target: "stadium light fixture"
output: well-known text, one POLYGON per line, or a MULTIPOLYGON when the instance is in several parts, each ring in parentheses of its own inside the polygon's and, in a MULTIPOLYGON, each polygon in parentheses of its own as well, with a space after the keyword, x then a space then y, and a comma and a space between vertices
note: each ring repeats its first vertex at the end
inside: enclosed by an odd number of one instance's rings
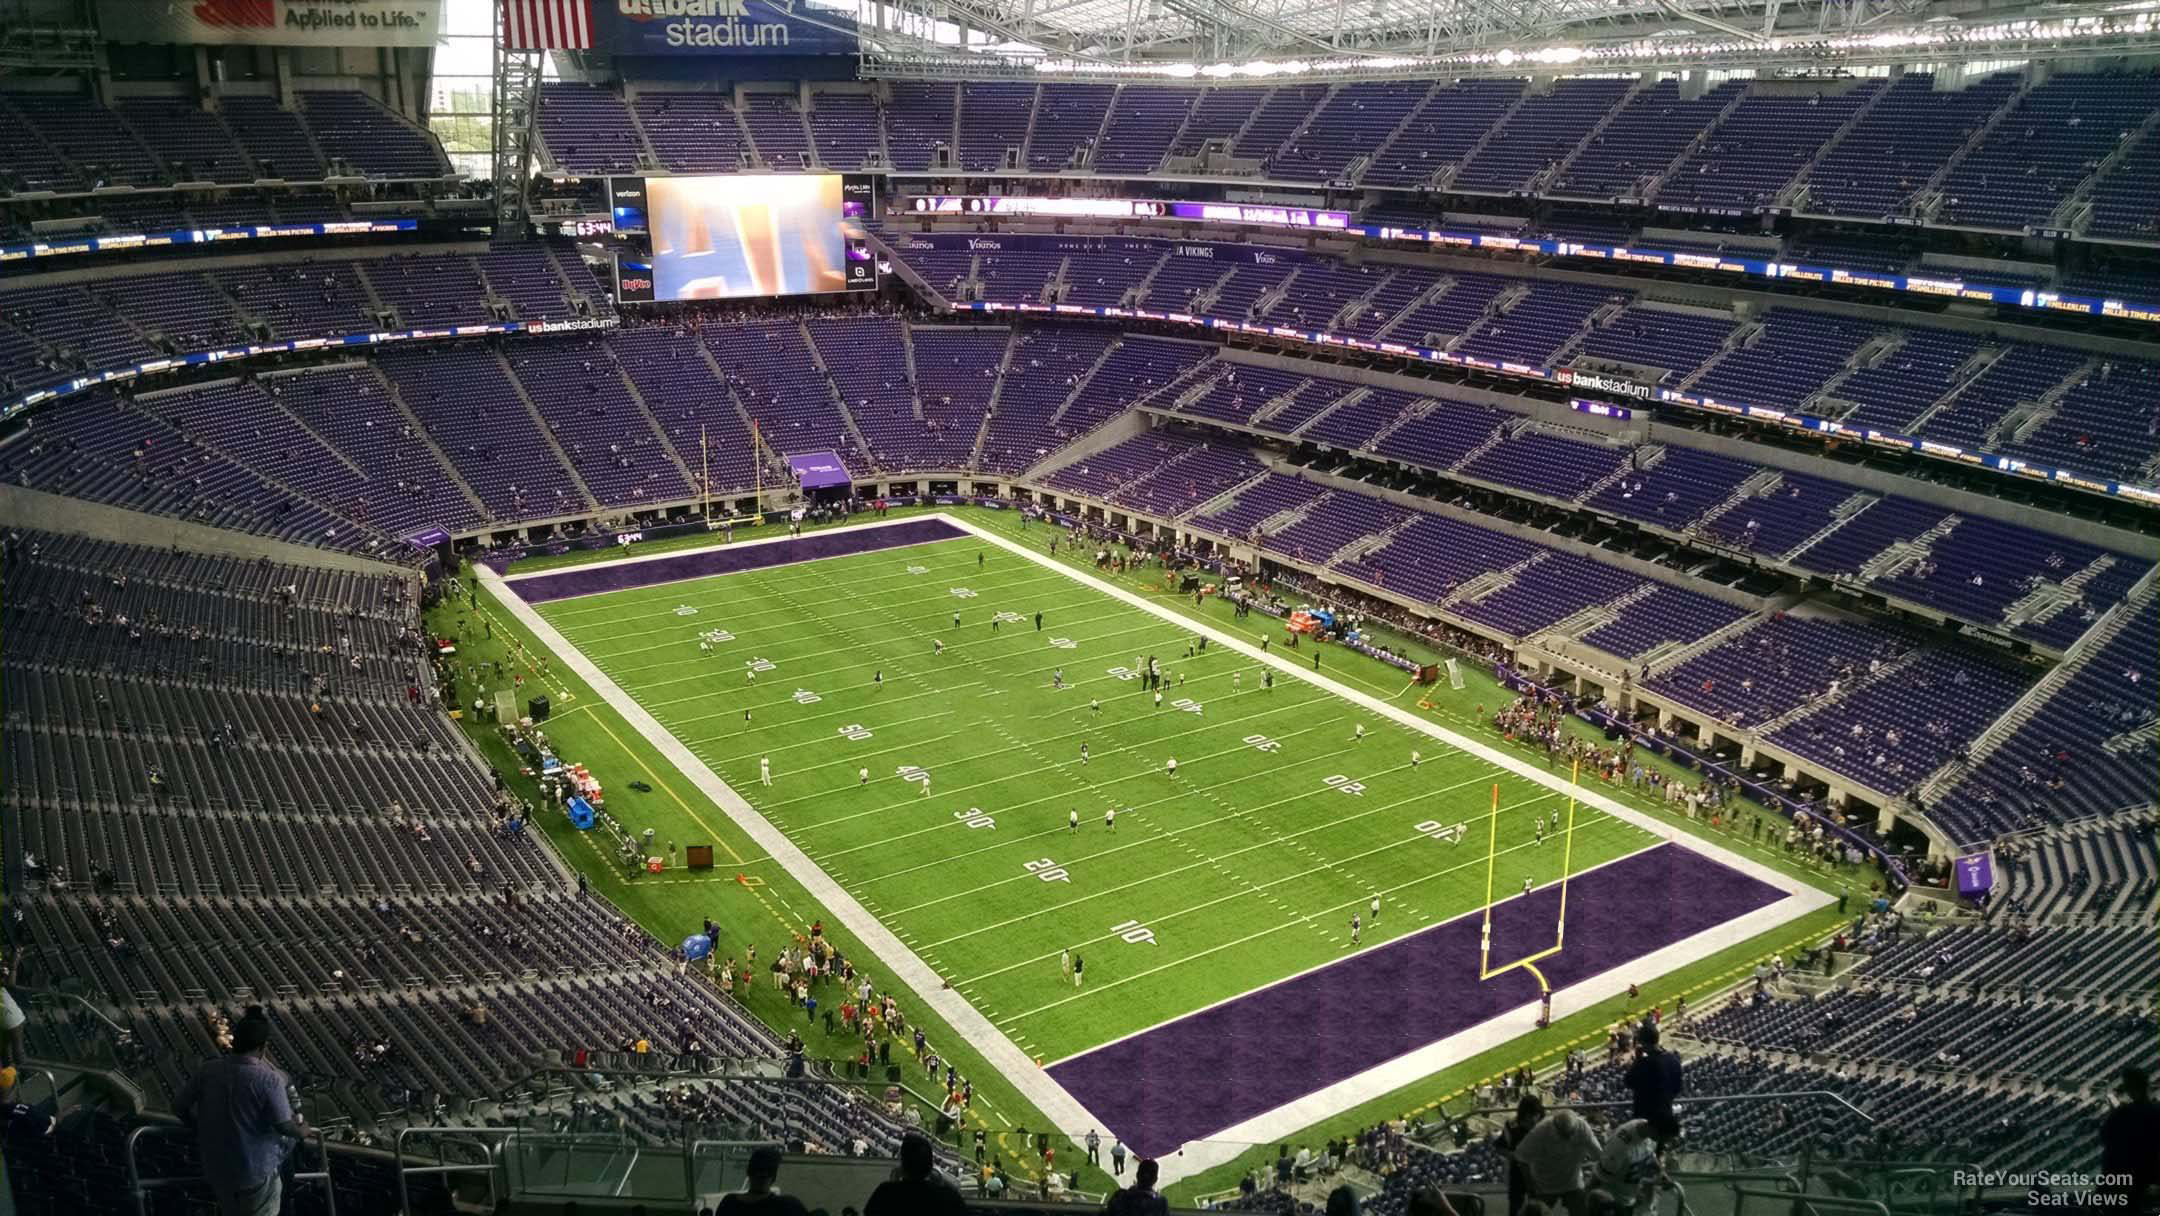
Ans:
MULTIPOLYGON (((1973 24, 1937 16, 1902 28, 1741 37, 1710 30, 1679 30, 1609 42, 1522 43, 1416 55, 1380 45, 1370 52, 1346 48, 1338 55, 1215 60, 1115 59, 1045 48, 1046 39, 1027 41, 967 41, 939 49, 962 53, 954 69, 966 75, 968 63, 1047 78, 1082 76, 1099 79, 1254 80, 1380 75, 1505 73, 1537 68, 1618 71, 1687 70, 1710 64, 1760 70, 1855 67, 1936 57, 1948 60, 2049 56, 2063 58, 2129 53, 2160 45, 2160 0, 2137 0, 2099 12, 1973 24)), ((864 61, 871 75, 881 74, 875 52, 864 61)))

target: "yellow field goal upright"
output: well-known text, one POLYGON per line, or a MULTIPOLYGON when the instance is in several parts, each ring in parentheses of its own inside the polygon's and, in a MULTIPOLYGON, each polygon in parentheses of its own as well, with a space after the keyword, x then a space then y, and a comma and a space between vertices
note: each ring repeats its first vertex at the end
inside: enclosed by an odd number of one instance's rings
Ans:
POLYGON ((1494 909, 1500 786, 1496 783, 1492 788, 1491 812, 1489 817, 1486 896, 1480 950, 1481 982, 1517 969, 1528 970, 1538 981, 1543 991, 1550 992, 1550 986, 1534 964, 1563 950, 1569 879, 1572 873, 1572 840, 1578 803, 1574 791, 1581 765, 1578 759, 1571 770, 1567 815, 1562 832, 1563 861, 1560 882, 1560 902, 1552 945, 1515 960, 1495 966, 1491 961, 1492 914, 1494 909))

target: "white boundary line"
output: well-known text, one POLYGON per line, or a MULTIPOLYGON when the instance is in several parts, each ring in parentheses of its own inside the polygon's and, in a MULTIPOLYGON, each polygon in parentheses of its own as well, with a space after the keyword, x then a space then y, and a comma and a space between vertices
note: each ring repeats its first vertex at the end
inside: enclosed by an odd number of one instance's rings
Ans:
MULTIPOLYGON (((500 594, 507 610, 552 649, 600 695, 893 970, 981 1051, 1071 1139, 1104 1125, 956 991, 943 988, 943 980, 856 900, 511 590, 510 582, 481 565, 475 575, 500 594)), ((1430 721, 1079 570, 1071 569, 1000 535, 939 512, 821 532, 887 527, 910 520, 937 519, 1132 607, 1217 643, 1533 782, 1575 798, 1656 837, 1704 855, 1787 893, 1784 898, 1742 917, 1665 947, 1625 966, 1636 975, 1660 975, 1834 901, 1830 894, 1699 837, 1674 831, 1654 818, 1430 721)), ((1535 1002, 1399 1057, 1185 1146, 1161 1163, 1164 1185, 1228 1161, 1255 1144, 1267 1143, 1530 1031, 1536 1010, 1535 1002)), ((1580 1009, 1625 990, 1620 967, 1556 992, 1555 1017, 1564 1016, 1559 998, 1580 1009)), ((566 568, 592 569, 679 556, 690 550, 566 568)), ((741 543, 768 544, 793 539, 781 536, 741 543)))
MULTIPOLYGON (((1833 901, 1835 897, 1781 872, 1688 833, 1682 833, 1591 788, 1571 785, 1563 778, 1307 668, 1083 571, 1057 566, 1080 583, 1180 627, 1207 635, 1212 641, 1486 761, 1490 765, 1574 798, 1666 841, 1708 857, 1786 893, 1786 898, 1556 992, 1554 1017, 1601 1002, 1626 990, 1625 974, 1657 976, 1741 942, 1833 901)), ((1533 1030, 1538 1007, 1531 1001, 1511 1012, 1359 1073, 1181 1148, 1160 1163, 1164 1186, 1232 1159, 1253 1145, 1277 1142, 1289 1134, 1533 1030)), ((1052 560, 963 518, 949 521, 980 539, 1046 566, 1052 560)))
MULTIPOLYGON (((1185 1019, 1199 1016, 1244 997, 1296 981, 1314 973, 1344 962, 1344 958, 1339 957, 1326 960, 1241 993, 1219 999, 1162 1022, 1125 1033, 1057 1060, 1048 1061, 1045 1068, 1055 1068, 1185 1019)), ((1465 918, 1483 916, 1484 907, 1475 907, 1399 937, 1377 941, 1375 948, 1391 946, 1465 918)), ((1666 843, 1662 840, 1652 842, 1602 862, 1571 872, 1570 880, 1582 877, 1596 870, 1620 863, 1648 852, 1666 843)), ((1523 893, 1516 892, 1494 902, 1494 908, 1524 898, 1523 893)))
MULTIPOLYGON (((664 552, 576 564, 506 576, 496 575, 488 568, 492 581, 508 586, 529 581, 578 573, 689 557, 719 550, 730 551, 786 543, 804 538, 783 534, 749 539, 706 547, 691 547, 664 552)), ((927 519, 943 520, 957 526, 957 522, 940 512, 871 522, 818 528, 814 536, 897 527, 927 519)), ((658 580, 632 588, 609 588, 550 599, 544 602, 557 603, 624 590, 663 586, 746 571, 714 571, 675 579, 658 580)), ((937 537, 888 547, 883 550, 898 549, 958 539, 954 537, 937 537)), ((485 567, 476 563, 475 572, 485 567)), ((832 554, 831 556, 850 556, 854 554, 832 554)), ((815 557, 804 560, 822 560, 815 557)))
POLYGON ((877 956, 881 963, 941 1015, 1056 1124, 1062 1134, 1076 1140, 1105 1125, 1046 1075, 1022 1049, 929 967, 887 927, 639 705, 487 567, 476 567, 476 577, 496 591, 509 613, 549 647, 603 699, 725 813, 877 956))
MULTIPOLYGON (((1411 1051, 1216 1132, 1205 1140, 1186 1142, 1162 1168, 1164 1177, 1188 1177, 1230 1161, 1254 1145, 1283 1142, 1295 1132, 1534 1031, 1538 1005, 1534 1000, 1477 1025, 1411 1051)), ((1623 994, 1632 978, 1663 975, 1782 924, 1822 903, 1792 895, 1554 992, 1554 1019, 1623 994)))

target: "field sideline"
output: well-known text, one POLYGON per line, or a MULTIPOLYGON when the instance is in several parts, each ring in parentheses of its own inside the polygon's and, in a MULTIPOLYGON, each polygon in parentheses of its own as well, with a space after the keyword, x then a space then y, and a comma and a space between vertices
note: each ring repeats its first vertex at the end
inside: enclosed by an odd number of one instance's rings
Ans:
MULTIPOLYGON (((1122 589, 1089 581, 993 535, 545 604, 541 614, 712 770, 821 867, 1028 1056, 1060 1060, 1347 955, 1349 915, 1380 893, 1384 914, 1362 936, 1366 950, 1484 905, 1483 819, 1492 783, 1501 785, 1499 893, 1557 879, 1563 847, 1556 822, 1541 845, 1531 820, 1567 803, 1524 765, 1345 686, 1317 687, 1302 666, 1248 644, 1277 626, 1259 616, 1187 660, 1192 625, 1122 589), (1134 659, 1152 653, 1172 672, 1162 710, 1129 677, 1134 659), (1068 990, 1056 960, 1066 946, 1089 958, 1088 985, 1068 990), (728 639, 701 654, 696 636, 718 628, 728 639), (894 769, 928 770, 929 796, 894 769), (1186 750, 1175 782, 1159 766, 1174 750, 1186 750), (1267 661, 1280 669, 1272 692, 1257 686, 1267 661), (771 760, 775 785, 759 785, 758 759, 771 760), (1099 812, 1119 808, 1114 837, 1099 812), (744 663, 770 664, 753 682, 744 663)), ((1659 825, 1616 805, 1580 813, 1573 843, 1577 871, 1636 852, 1664 834, 1659 825)))

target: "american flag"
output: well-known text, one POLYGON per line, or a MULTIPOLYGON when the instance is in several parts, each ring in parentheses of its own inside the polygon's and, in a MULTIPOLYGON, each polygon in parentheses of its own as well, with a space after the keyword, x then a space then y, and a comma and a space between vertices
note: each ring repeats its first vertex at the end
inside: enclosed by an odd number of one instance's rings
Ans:
POLYGON ((506 48, 522 50, 573 50, 592 49, 593 42, 590 0, 499 0, 501 41, 506 48))

